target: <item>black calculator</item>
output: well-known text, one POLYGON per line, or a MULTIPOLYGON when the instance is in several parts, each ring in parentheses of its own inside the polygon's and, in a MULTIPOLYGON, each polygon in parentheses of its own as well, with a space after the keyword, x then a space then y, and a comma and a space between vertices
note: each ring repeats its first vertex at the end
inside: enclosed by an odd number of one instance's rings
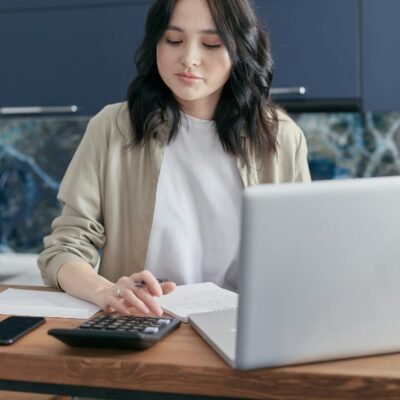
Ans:
POLYGON ((129 316, 120 316, 100 315, 86 321, 75 328, 69 329, 56 328, 48 330, 48 334, 55 337, 70 346, 87 347, 118 348, 126 349, 143 350, 149 348, 174 330, 180 325, 181 321, 175 318, 165 317, 129 316))

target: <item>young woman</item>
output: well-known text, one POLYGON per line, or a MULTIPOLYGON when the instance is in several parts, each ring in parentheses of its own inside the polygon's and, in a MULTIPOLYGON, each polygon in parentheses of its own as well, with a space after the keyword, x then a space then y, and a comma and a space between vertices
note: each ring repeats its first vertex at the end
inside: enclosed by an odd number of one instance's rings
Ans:
POLYGON ((141 313, 162 314, 154 297, 172 291, 176 284, 212 281, 221 286, 235 290, 238 284, 237 280, 241 198, 242 189, 249 185, 310 180, 305 139, 301 131, 290 118, 272 104, 269 94, 272 77, 272 62, 267 36, 256 18, 248 0, 157 0, 148 14, 145 37, 137 56, 137 76, 129 87, 127 103, 109 105, 91 120, 82 141, 67 170, 58 195, 63 204, 62 215, 53 221, 53 233, 44 239, 44 249, 38 260, 44 282, 98 305, 105 311, 115 310, 124 314, 132 307, 141 313), (99 258, 102 251, 98 275, 94 270, 99 258), (159 283, 156 278, 169 278, 169 282, 159 283), (145 286, 137 287, 136 282, 143 282, 145 286))

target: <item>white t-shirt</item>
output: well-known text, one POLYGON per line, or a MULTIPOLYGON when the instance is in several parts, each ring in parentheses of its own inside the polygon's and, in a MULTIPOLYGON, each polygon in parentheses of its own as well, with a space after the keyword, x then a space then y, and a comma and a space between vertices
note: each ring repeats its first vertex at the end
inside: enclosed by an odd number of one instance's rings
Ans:
POLYGON ((238 257, 240 234, 241 198, 243 186, 236 163, 236 158, 228 154, 224 151, 217 135, 214 121, 203 120, 181 113, 181 124, 176 138, 166 147, 157 187, 155 208, 146 264, 146 268, 158 278, 166 278, 179 284, 185 284, 211 281, 222 287, 237 290, 238 257))

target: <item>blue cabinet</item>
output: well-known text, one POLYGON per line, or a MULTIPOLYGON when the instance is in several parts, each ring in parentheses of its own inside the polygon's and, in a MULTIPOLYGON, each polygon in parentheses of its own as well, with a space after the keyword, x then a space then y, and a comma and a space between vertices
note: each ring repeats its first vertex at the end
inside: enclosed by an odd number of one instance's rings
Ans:
POLYGON ((59 0, 55 1, 43 0, 16 1, 2 0, 0 7, 0 46, 1 50, 0 77, 0 107, 53 106, 65 106, 76 105, 80 114, 93 114, 106 104, 124 99, 128 85, 135 74, 134 61, 134 54, 143 36, 146 15, 151 1, 59 0))
POLYGON ((400 111, 400 34, 399 32, 400 0, 362 0, 362 26, 363 48, 362 56, 363 78, 362 84, 363 102, 363 108, 367 110, 382 111, 400 111))
MULTIPOLYGON (((135 75, 134 54, 143 37, 145 18, 153 0, 0 0, 0 7, 0 107, 53 106, 78 106, 78 113, 86 115, 93 114, 106 104, 123 100, 129 83, 135 75)), ((347 110, 384 111, 400 110, 400 63, 397 19, 400 14, 400 0, 253 0, 258 16, 269 28, 275 64, 275 74, 273 84, 273 97, 291 110, 347 110), (304 95, 299 93, 300 86, 305 88, 304 95), (297 90, 290 94, 291 87, 297 90)))
POLYGON ((359 0, 259 0, 255 2, 258 16, 267 27, 270 34, 273 54, 275 62, 273 88, 277 89, 305 87, 306 92, 302 95, 295 91, 285 96, 279 95, 274 96, 276 100, 285 99, 299 101, 317 101, 321 104, 328 103, 357 106, 360 97, 359 38, 360 25, 359 20, 359 0))
POLYGON ((363 111, 400 111, 400 73, 399 30, 400 0, 256 0, 257 13, 269 29, 275 63, 275 75, 273 85, 274 89, 306 87, 305 95, 294 93, 285 96, 275 95, 275 101, 286 103, 289 110, 316 110, 320 109, 345 110, 359 109, 363 111))

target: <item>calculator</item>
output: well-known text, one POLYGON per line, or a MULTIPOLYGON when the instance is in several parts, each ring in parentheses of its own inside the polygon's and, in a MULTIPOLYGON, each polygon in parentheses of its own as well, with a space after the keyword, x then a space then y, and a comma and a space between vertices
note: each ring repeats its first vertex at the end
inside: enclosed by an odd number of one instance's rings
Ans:
POLYGON ((54 328, 49 330, 48 334, 71 346, 86 347, 117 348, 139 350, 143 350, 149 348, 174 330, 180 325, 181 321, 175 318, 167 317, 127 316, 117 316, 101 315, 88 320, 76 327, 70 329, 54 328))

